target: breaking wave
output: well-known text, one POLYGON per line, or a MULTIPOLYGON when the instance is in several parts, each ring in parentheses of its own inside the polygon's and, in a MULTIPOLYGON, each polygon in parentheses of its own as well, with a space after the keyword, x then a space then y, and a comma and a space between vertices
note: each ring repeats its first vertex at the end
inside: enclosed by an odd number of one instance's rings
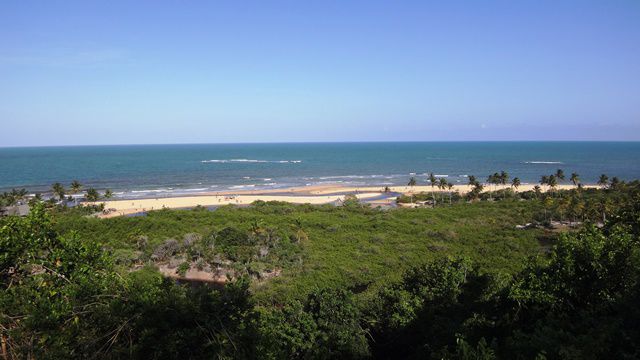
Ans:
POLYGON ((528 164, 563 164, 563 162, 557 161, 526 161, 523 163, 528 164))
POLYGON ((268 160, 246 159, 212 159, 210 160, 202 160, 201 163, 301 163, 303 160, 268 160))

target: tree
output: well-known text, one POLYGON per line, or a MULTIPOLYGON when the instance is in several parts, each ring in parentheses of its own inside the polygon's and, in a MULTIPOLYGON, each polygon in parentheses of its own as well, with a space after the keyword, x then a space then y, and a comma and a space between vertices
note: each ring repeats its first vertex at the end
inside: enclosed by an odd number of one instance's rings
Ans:
POLYGON ((65 195, 65 190, 63 185, 57 182, 52 185, 52 190, 55 195, 61 200, 63 200, 65 195))
POLYGON ((509 176, 507 172, 503 171, 502 170, 499 176, 500 182, 502 185, 506 185, 507 184, 509 180, 509 176))
POLYGON ((81 190, 82 186, 82 185, 79 181, 75 180, 73 180, 70 186, 71 192, 75 194, 76 193, 77 193, 81 190))
POLYGON ((107 189, 104 194, 104 198, 107 199, 109 199, 113 197, 113 193, 112 192, 110 189, 107 189))
POLYGON ((464 258, 439 258, 424 264, 415 266, 406 271, 400 282, 382 288, 374 300, 372 312, 374 320, 371 331, 374 341, 371 343, 375 358, 435 358, 434 353, 455 338, 457 330, 461 328, 460 320, 454 319, 453 314, 464 320, 463 312, 469 311, 462 307, 460 302, 464 291, 472 286, 466 286, 469 279, 475 277, 471 262, 464 258))
POLYGON ((548 185, 549 181, 549 177, 548 175, 544 175, 541 177, 540 184, 543 186, 548 185))
POLYGON ((536 198, 538 198, 540 196, 541 192, 541 187, 539 185, 535 185, 533 189, 534 193, 536 194, 536 198))
POLYGON ((360 323, 361 317, 360 312, 353 300, 353 296, 350 292, 340 289, 323 289, 311 292, 303 302, 294 299, 280 308, 266 309, 259 310, 256 323, 257 345, 257 351, 262 355, 258 358, 273 359, 321 359, 344 358, 350 359, 366 357, 369 353, 366 334, 360 323))
POLYGON ((620 185, 622 183, 618 177, 614 176, 615 177, 611 178, 610 185, 609 187, 612 189, 617 189, 620 185))
POLYGON ((578 174, 574 172, 574 173, 571 174, 570 180, 574 186, 578 187, 580 183, 580 179, 578 174))
POLYGON ((552 197, 547 194, 546 194, 543 201, 543 205, 545 214, 545 218, 548 222, 552 220, 552 216, 551 211, 554 207, 555 203, 552 197))
POLYGON ((606 224, 607 218, 607 214, 611 212, 613 208, 613 203, 610 197, 606 196, 597 203, 598 209, 601 215, 603 225, 605 222, 606 224))
POLYGON ((472 188, 467 194, 467 198, 472 201, 478 199, 478 198, 483 190, 484 186, 479 182, 475 180, 475 176, 472 182, 471 183, 473 187, 472 188))
POLYGON ((91 187, 87 189, 87 193, 86 196, 87 201, 94 202, 98 201, 100 198, 98 191, 91 187))
POLYGON ((517 190, 521 183, 520 179, 518 177, 514 177, 512 181, 511 186, 517 190))
MULTIPOLYGON (((501 178, 501 174, 500 174, 496 172, 496 173, 489 175, 487 179, 487 183, 494 185, 497 185, 501 183, 502 182, 501 178)), ((490 190, 489 195, 491 200, 493 200, 492 196, 492 192, 490 190)))
POLYGON ((472 186, 475 186, 477 182, 476 176, 472 175, 471 174, 468 178, 468 184, 472 186))
MULTIPOLYGON (((447 181, 445 178, 440 178, 438 182, 438 188, 442 190, 445 190, 447 187, 448 182, 447 181)), ((444 194, 443 195, 444 197, 444 194)), ((442 200, 442 197, 441 198, 442 200)))
POLYGON ((636 239, 620 227, 608 233, 592 225, 577 233, 568 232, 561 234, 546 262, 532 262, 515 277, 509 291, 509 300, 516 304, 508 313, 516 320, 510 324, 516 329, 504 350, 518 356, 505 356, 505 358, 534 358, 543 352, 545 358, 572 358, 576 359, 595 358, 636 358, 639 350, 636 341, 625 341, 637 336, 640 313, 637 309, 637 302, 640 298, 638 255, 639 247, 636 239))
POLYGON ((561 169, 557 169, 555 176, 559 182, 563 181, 565 179, 565 175, 563 170, 561 169))
POLYGON ((547 183, 551 191, 553 191, 555 194, 555 189, 558 184, 557 178, 555 175, 551 175, 548 177, 548 181, 547 183))
POLYGON ((449 195, 450 205, 452 204, 452 196, 454 184, 452 183, 447 183, 447 187, 449 191, 449 195))
POLYGON ((604 189, 606 188, 608 184, 609 178, 606 174, 601 174, 597 183, 600 186, 604 189))
POLYGON ((85 242, 74 234, 63 237, 54 231, 53 225, 42 204, 36 204, 26 218, 12 217, 0 227, 0 267, 3 271, 0 277, 0 303, 2 307, 1 323, 3 340, 10 344, 9 349, 16 358, 63 358, 75 349, 76 357, 82 357, 84 343, 102 336, 95 325, 99 315, 108 308, 116 295, 120 279, 112 269, 112 263, 97 243, 90 241, 85 242))
POLYGON ((431 187, 432 191, 431 190, 433 201, 433 205, 435 208, 436 202, 434 191, 434 186, 436 186, 437 179, 433 173, 434 172, 430 172, 428 179, 430 182, 431 187))
POLYGON ((413 205, 413 188, 416 184, 417 183, 415 177, 411 177, 408 183, 408 187, 409 185, 412 189, 410 195, 411 200, 410 200, 413 205))

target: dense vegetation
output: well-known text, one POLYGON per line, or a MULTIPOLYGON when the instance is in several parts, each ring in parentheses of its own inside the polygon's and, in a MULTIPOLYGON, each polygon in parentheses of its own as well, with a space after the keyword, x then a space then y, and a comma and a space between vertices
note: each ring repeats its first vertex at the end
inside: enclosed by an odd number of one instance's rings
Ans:
POLYGON ((545 226, 568 215, 549 205, 545 196, 522 199, 491 194, 492 201, 460 202, 436 208, 380 210, 349 202, 343 207, 259 203, 249 208, 223 207, 213 212, 204 210, 151 212, 147 216, 101 220, 85 216, 79 211, 52 211, 36 206, 27 218, 7 217, 0 220, 0 322, 6 358, 214 358, 448 358, 471 359, 512 358, 636 358, 640 356, 640 209, 640 184, 631 182, 602 190, 555 192, 550 196, 556 205, 573 196, 584 202, 608 202, 593 217, 575 215, 586 223, 560 231, 545 226), (154 270, 161 256, 228 266, 234 278, 223 287, 181 285, 154 270), (259 276, 266 269, 283 271, 280 276, 265 281, 259 276), (530 222, 539 226, 515 227, 530 222))

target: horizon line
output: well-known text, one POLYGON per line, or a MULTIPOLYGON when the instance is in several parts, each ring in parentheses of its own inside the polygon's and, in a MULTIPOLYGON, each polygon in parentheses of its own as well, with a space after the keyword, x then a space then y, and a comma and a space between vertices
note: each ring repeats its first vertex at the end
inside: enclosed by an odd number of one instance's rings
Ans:
POLYGON ((186 142, 166 143, 127 143, 105 144, 74 144, 52 145, 14 145, 4 146, 0 145, 0 149, 19 148, 49 148, 72 147, 89 147, 112 146, 150 146, 173 145, 246 145, 271 144, 275 145, 280 144, 355 144, 378 143, 544 143, 638 143, 640 140, 381 140, 359 141, 290 141, 274 142, 266 141, 262 142, 258 141, 238 142, 196 142, 190 143, 186 142))

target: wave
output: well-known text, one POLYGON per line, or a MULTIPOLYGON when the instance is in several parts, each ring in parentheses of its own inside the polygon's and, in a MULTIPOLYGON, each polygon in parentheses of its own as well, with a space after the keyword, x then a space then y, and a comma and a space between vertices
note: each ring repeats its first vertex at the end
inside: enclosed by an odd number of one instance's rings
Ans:
POLYGON ((229 189, 238 189, 249 188, 253 188, 257 185, 255 184, 249 184, 247 185, 234 185, 229 187, 229 189))
POLYGON ((147 189, 143 190, 132 190, 131 193, 156 193, 165 192, 169 192, 172 190, 170 189, 147 189))
POLYGON ((528 164, 564 164, 563 162, 557 161, 526 161, 523 163, 528 164))
MULTIPOLYGON (((358 179, 379 178, 385 178, 385 175, 339 175, 334 176, 329 176, 319 177, 317 178, 321 180, 340 179, 358 179)), ((310 178, 308 179, 312 179, 314 178, 310 178)))
POLYGON ((201 163, 302 163, 302 160, 268 160, 246 159, 212 159, 210 160, 202 160, 201 163))

